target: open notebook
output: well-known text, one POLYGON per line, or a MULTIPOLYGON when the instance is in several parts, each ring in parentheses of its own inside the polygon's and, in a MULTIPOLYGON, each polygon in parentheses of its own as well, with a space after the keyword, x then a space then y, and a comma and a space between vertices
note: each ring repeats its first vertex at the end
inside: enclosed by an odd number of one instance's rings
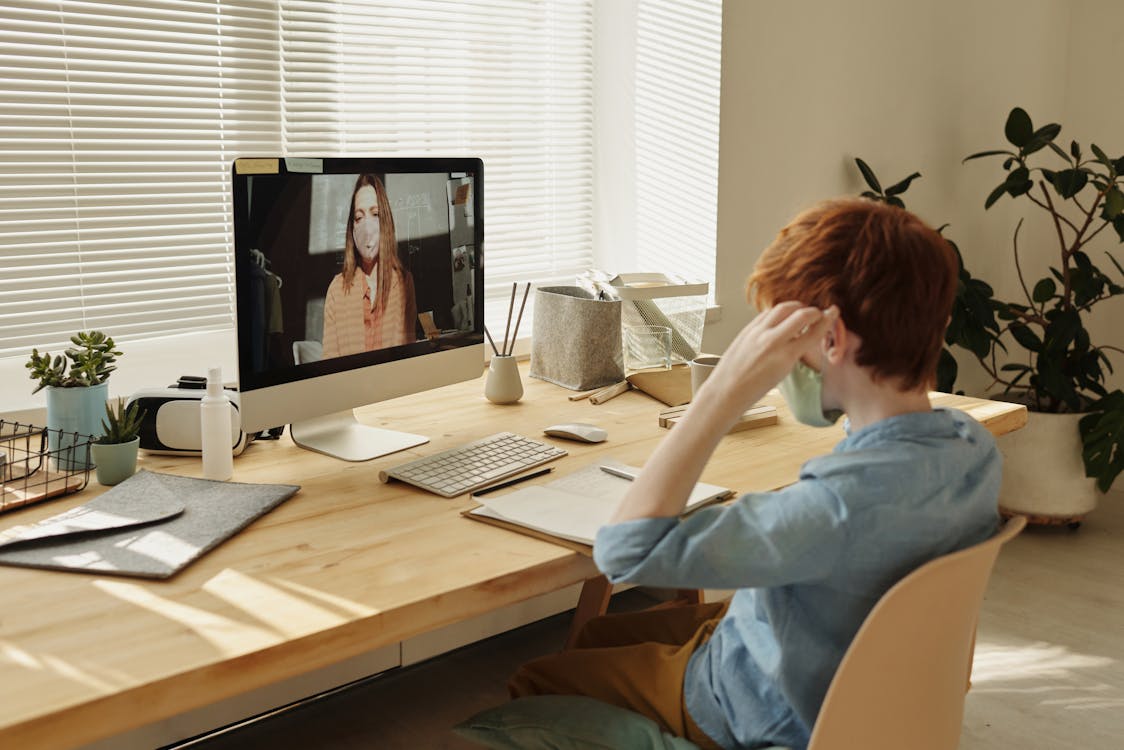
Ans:
MULTIPOLYGON (((600 461, 548 484, 520 488, 502 496, 475 498, 481 505, 464 513, 472 519, 494 523, 518 531, 527 530, 536 536, 561 539, 581 545, 592 545, 598 529, 608 522, 620 500, 629 488, 630 480, 605 473, 600 466, 609 466, 621 472, 636 475, 640 469, 612 461, 600 461)), ((691 493, 684 513, 688 513, 706 504, 732 496, 733 492, 726 488, 699 482, 691 493)))

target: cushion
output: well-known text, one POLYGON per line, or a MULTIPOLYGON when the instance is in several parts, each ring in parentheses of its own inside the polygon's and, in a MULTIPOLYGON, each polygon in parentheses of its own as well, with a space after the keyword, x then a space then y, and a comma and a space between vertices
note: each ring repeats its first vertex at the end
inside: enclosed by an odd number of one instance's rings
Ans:
POLYGON ((489 748, 500 750, 567 750, 571 749, 600 750, 698 750, 697 746, 688 740, 663 732, 657 723, 643 715, 584 696, 544 695, 518 698, 506 704, 483 711, 454 727, 454 733, 489 748))

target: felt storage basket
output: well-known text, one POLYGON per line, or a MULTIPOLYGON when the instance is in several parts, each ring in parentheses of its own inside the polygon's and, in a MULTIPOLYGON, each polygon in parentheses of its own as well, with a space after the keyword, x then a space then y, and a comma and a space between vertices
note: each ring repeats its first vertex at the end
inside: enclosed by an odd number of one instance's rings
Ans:
POLYGON ((614 384, 624 379, 621 328, 621 301, 598 300, 592 293, 578 286, 557 286, 536 288, 529 375, 574 390, 588 390, 614 384))

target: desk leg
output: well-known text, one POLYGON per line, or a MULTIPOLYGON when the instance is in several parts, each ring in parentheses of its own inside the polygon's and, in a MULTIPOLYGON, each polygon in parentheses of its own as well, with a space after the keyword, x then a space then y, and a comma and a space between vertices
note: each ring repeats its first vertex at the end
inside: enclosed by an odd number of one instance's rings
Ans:
POLYGON ((565 649, 572 647, 580 630, 590 619, 605 613, 612 593, 612 585, 603 574, 585 581, 575 610, 566 642, 565 649))

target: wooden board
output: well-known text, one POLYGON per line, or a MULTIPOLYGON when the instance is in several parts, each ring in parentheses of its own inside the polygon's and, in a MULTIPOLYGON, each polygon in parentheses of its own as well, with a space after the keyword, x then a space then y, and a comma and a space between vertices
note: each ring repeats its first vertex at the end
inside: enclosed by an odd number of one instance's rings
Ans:
MULTIPOLYGON (((759 405, 751 408, 742 414, 738 421, 734 423, 728 433, 732 433, 776 424, 778 420, 776 407, 768 405, 759 405)), ((660 412, 658 422, 660 427, 669 429, 675 426, 686 414, 687 406, 680 406, 660 412)))

